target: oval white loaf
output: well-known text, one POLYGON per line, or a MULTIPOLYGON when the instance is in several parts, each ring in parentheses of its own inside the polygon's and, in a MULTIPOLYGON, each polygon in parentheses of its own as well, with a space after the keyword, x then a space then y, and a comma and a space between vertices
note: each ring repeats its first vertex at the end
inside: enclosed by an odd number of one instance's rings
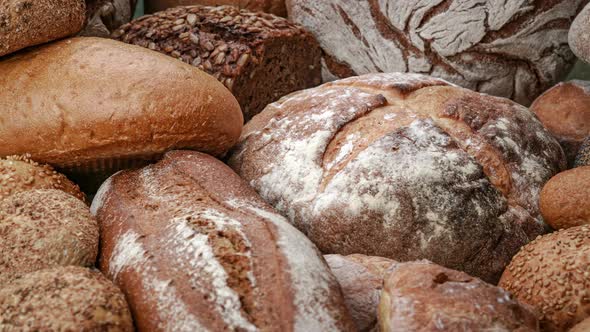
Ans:
POLYGON ((113 176, 103 185, 93 201, 92 207, 101 227, 100 269, 120 286, 128 300, 138 329, 146 331, 354 331, 354 326, 346 309, 338 283, 314 245, 258 197, 255 192, 223 163, 207 155, 185 151, 174 151, 166 154, 159 163, 134 171, 124 171, 113 176))

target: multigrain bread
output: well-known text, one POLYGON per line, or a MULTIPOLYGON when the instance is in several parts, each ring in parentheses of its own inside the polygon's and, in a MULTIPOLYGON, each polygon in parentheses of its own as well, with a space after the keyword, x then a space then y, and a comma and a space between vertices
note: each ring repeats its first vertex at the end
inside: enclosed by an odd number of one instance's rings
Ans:
POLYGON ((145 0, 145 13, 152 13, 179 6, 194 5, 201 5, 212 6, 229 5, 257 12, 265 12, 281 16, 286 16, 287 14, 284 0, 145 0))
POLYGON ((366 1, 350 0, 286 0, 290 20, 307 28, 318 40, 325 53, 323 60, 324 79, 329 80, 377 72, 410 72, 426 74, 442 78, 470 89, 502 97, 510 98, 524 105, 530 105, 534 98, 567 75, 575 62, 575 57, 567 45, 568 29, 575 16, 588 1, 584 0, 519 0, 515 1, 455 0, 406 1, 394 0, 366 1))
POLYGON ((550 89, 537 98, 531 106, 530 110, 534 112, 551 134, 556 137, 562 146, 567 157, 569 166, 573 165, 577 153, 584 139, 590 135, 590 81, 574 80, 560 83, 550 89))
POLYGON ((245 126, 243 135, 228 161, 231 167, 259 192, 261 196, 308 236, 325 254, 334 253, 343 255, 359 253, 405 261, 425 258, 450 268, 461 270, 490 282, 495 282, 518 249, 543 232, 544 225, 538 209, 539 192, 546 181, 565 167, 563 152, 557 143, 529 110, 511 101, 459 88, 441 80, 415 74, 392 73, 367 75, 328 83, 316 88, 292 94, 269 106, 245 126))
POLYGON ((103 38, 78 37, 57 42, 10 57, 0 62, 0 103, 3 109, 0 113, 0 157, 29 153, 33 160, 53 165, 75 180, 81 178, 98 179, 119 169, 142 165, 161 156, 165 151, 175 148, 195 149, 218 156, 224 154, 239 138, 243 122, 241 111, 235 98, 214 78, 191 66, 143 48, 103 38))
POLYGON ((122 25, 129 22, 132 18, 135 10, 136 0, 86 0, 86 23, 79 35, 84 36, 109 37, 111 33, 122 25))
POLYGON ((84 0, 1 0, 0 5, 0 56, 8 54, 27 47, 44 43, 76 34, 82 29, 85 19, 85 5, 84 0))
POLYGON ((93 331, 130 332, 134 331, 132 318, 122 292, 99 272, 81 267, 70 266, 52 268, 29 273, 0 288, 0 331, 93 331))
POLYGON ((578 150, 574 164, 574 167, 589 166, 590 166, 590 136, 588 136, 583 142, 579 150, 578 150))
POLYGON ((60 190, 48 189, 24 191, 0 200, 0 286, 17 277, 26 273, 54 266, 78 265, 83 266, 94 266, 98 251, 98 225, 96 221, 91 215, 87 206, 76 198, 60 190))
POLYGON ((321 83, 320 57, 321 51, 314 37, 301 27, 292 23, 285 19, 267 13, 255 13, 229 6, 210 7, 206 6, 189 6, 175 8, 137 19, 117 30, 113 35, 117 39, 128 43, 142 46, 171 56, 207 72, 223 83, 235 96, 241 106, 246 121, 259 112, 268 104, 291 92, 315 86, 321 83))
POLYGON ((573 22, 569 31, 568 38, 569 45, 576 56, 588 63, 590 63, 590 5, 586 5, 573 22))
POLYGON ((337 282, 314 245, 258 197, 255 192, 223 163, 205 154, 186 151, 174 151, 166 154, 159 163, 135 171, 123 171, 109 178, 97 193, 92 205, 101 229, 100 269, 120 286, 127 298, 138 329, 144 331, 220 331, 229 330, 252 331, 354 331, 354 326, 348 314, 337 282))
POLYGON ((29 190, 38 189, 57 189, 68 193, 83 201, 86 201, 85 194, 80 191, 79 187, 68 179, 62 174, 55 171, 51 166, 44 164, 38 164, 26 156, 9 156, 4 159, 0 159, 0 200, 13 194, 29 190))
POLYGON ((530 306, 521 304, 506 291, 463 273, 442 267, 427 261, 410 262, 394 264, 389 274, 385 277, 379 310, 379 324, 381 332, 414 331, 508 331, 528 332, 539 331, 539 323, 534 312, 530 306))
POLYGON ((544 186, 540 196, 540 207, 544 220, 555 229, 567 228, 581 225, 590 224, 590 166, 583 166, 566 171, 558 174, 549 180, 544 186))
POLYGON ((575 325, 590 316, 590 226, 584 225, 557 231, 539 238, 522 248, 505 271, 500 281, 499 286, 512 293, 519 301, 533 306, 541 315, 541 327, 543 331, 567 331, 575 325))
POLYGON ((354 254, 349 256, 335 255, 326 255, 324 256, 332 272, 335 276, 342 290, 347 307, 359 332, 378 332, 377 312, 380 296, 383 284, 383 279, 388 269, 393 265, 394 261, 386 258, 354 254))

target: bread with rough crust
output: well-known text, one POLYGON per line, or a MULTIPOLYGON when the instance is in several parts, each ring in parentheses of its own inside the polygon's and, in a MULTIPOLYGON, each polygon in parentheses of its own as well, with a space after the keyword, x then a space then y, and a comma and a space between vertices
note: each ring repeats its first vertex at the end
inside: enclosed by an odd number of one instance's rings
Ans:
POLYGON ((230 166, 259 192, 261 196, 310 238, 324 254, 336 253, 343 255, 359 253, 402 261, 424 259, 471 274, 493 283, 498 280, 504 268, 518 249, 548 228, 540 216, 538 205, 539 193, 544 183, 566 166, 561 147, 528 109, 509 100, 478 93, 452 85, 442 80, 416 74, 388 73, 353 77, 292 94, 270 105, 248 123, 229 160, 230 166))
POLYGON ((225 5, 229 5, 257 12, 259 11, 273 14, 285 17, 287 13, 284 0, 145 0, 145 13, 152 13, 179 6, 196 5, 216 6, 225 5))
POLYGON ((223 163, 205 154, 186 151, 174 151, 166 154, 162 161, 139 170, 123 171, 110 177, 95 196, 92 206, 100 225, 101 235, 100 269, 122 289, 128 299, 137 328, 144 331, 222 331, 229 330, 252 331, 354 331, 354 326, 346 309, 338 283, 314 245, 258 197, 255 192, 223 163))
POLYGON ((581 225, 590 224, 590 166, 584 166, 565 171, 558 174, 549 180, 544 186, 540 196, 540 208, 544 219, 552 228, 557 229, 568 228, 581 225))

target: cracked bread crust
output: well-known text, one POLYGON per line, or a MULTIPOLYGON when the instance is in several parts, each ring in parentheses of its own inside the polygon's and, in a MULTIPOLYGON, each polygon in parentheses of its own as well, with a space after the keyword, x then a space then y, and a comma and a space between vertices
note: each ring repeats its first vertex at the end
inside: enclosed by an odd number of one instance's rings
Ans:
POLYGON ((528 109, 508 100, 484 95, 451 85, 444 81, 417 74, 392 73, 367 75, 325 84, 319 87, 292 94, 270 105, 247 125, 229 160, 230 166, 258 191, 260 195, 302 231, 325 253, 349 254, 358 253, 404 261, 426 258, 447 267, 464 271, 494 283, 517 250, 545 230, 538 208, 539 192, 545 181, 565 167, 563 150, 528 109))
POLYGON ((165 155, 159 163, 134 171, 124 171, 113 176, 101 187, 92 204, 92 211, 96 214, 101 230, 100 269, 118 285, 126 295, 138 328, 142 330, 174 330, 216 331, 227 330, 256 331, 354 331, 354 326, 345 307, 340 289, 329 268, 313 244, 259 198, 252 189, 220 161, 200 153, 184 151, 173 151, 165 155))

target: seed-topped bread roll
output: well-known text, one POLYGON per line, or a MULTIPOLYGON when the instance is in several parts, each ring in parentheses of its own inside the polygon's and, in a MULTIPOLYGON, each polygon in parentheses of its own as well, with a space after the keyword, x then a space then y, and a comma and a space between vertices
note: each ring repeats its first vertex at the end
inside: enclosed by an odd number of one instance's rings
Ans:
POLYGON ((274 14, 280 16, 286 16, 287 14, 284 0, 145 0, 145 13, 152 13, 174 7, 178 6, 195 5, 205 5, 210 6, 229 5, 257 12, 260 11, 274 14))
POLYGON ((120 172, 105 182, 94 199, 92 209, 100 223, 101 237, 100 269, 120 286, 128 299, 137 328, 144 331, 326 331, 354 331, 354 326, 346 309, 338 283, 314 245, 258 197, 255 192, 223 163, 207 155, 188 151, 168 152, 159 163, 137 170, 120 172))
POLYGON ((122 292, 99 272, 80 267, 70 266, 52 268, 29 273, 0 288, 0 331, 93 331, 130 332, 134 331, 132 318, 122 292))
POLYGON ((9 156, 4 159, 0 159, 0 200, 18 192, 35 189, 58 189, 67 192, 85 202, 85 195, 80 190, 78 186, 69 180, 63 175, 55 171, 51 166, 44 164, 39 164, 33 161, 27 156, 9 156))
POLYGON ((566 171, 558 174, 549 180, 544 186, 540 196, 540 207, 544 220, 555 229, 567 228, 581 225, 590 224, 590 166, 583 166, 566 171))
POLYGON ((313 36, 299 26, 294 24, 283 18, 264 13, 256 13, 229 6, 210 7, 206 6, 189 6, 175 8, 136 19, 115 32, 113 36, 122 41, 142 46, 171 56, 205 71, 221 81, 235 96, 240 104, 246 121, 258 113, 268 104, 291 92, 318 85, 321 81, 320 61, 321 51, 313 36))
POLYGON ((2 235, 0 243, 0 286, 10 280, 29 272, 53 266, 65 266, 69 265, 94 266, 97 257, 98 247, 98 226, 95 219, 91 215, 87 206, 78 199, 60 190, 48 189, 26 191, 15 194, 0 201, 0 234, 2 235))
POLYGON ((563 150, 527 108, 506 99, 489 96, 454 86, 442 80, 414 74, 391 73, 366 75, 325 84, 319 87, 292 94, 269 106, 245 126, 244 132, 229 161, 230 165, 272 205, 302 231, 325 253, 351 254, 359 253, 405 261, 425 258, 454 269, 462 270, 491 282, 497 281, 502 271, 519 248, 543 232, 544 225, 538 209, 538 199, 542 184, 565 167, 563 150))

